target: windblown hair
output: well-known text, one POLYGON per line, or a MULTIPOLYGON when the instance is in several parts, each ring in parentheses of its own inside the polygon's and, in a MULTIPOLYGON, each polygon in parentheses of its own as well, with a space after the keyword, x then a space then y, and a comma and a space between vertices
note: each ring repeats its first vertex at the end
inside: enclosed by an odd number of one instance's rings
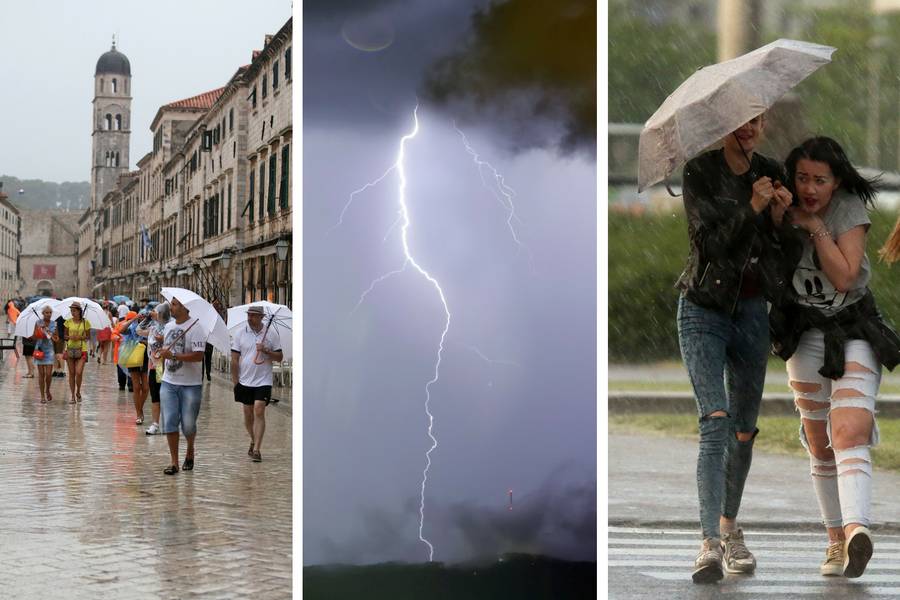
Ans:
POLYGON ((835 178, 840 179, 840 188, 853 193, 862 199, 865 205, 871 208, 874 204, 875 197, 878 190, 879 178, 867 179, 862 176, 852 164, 841 146, 832 138, 822 136, 808 139, 792 150, 785 161, 789 188, 796 197, 795 180, 797 163, 802 159, 820 162, 828 164, 835 178))

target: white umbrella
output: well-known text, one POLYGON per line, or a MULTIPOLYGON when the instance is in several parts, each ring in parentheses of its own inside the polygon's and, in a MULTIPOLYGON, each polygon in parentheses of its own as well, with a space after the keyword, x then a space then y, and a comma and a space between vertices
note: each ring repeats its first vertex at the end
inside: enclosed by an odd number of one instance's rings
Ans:
POLYGON ((232 335, 247 323, 247 309, 251 306, 260 306, 265 310, 265 314, 262 325, 278 332, 284 361, 292 360, 292 311, 286 306, 263 301, 259 301, 231 308, 227 312, 227 328, 232 335))
POLYGON ((644 125, 639 142, 638 189, 642 190, 667 178, 675 169, 774 105, 777 100, 821 66, 831 61, 831 55, 837 48, 800 41, 780 39, 749 53, 728 61, 704 67, 693 74, 670 95, 644 125))
POLYGON ((67 320, 72 318, 71 311, 72 304, 78 304, 82 310, 82 318, 90 322, 92 330, 101 330, 107 327, 111 327, 110 321, 102 307, 96 302, 89 299, 78 297, 68 297, 58 302, 55 307, 53 317, 54 319, 61 316, 67 320))
POLYGON ((199 324, 205 331, 210 332, 208 337, 207 342, 226 355, 230 355, 230 340, 226 325, 217 311, 210 303, 193 291, 182 288, 167 287, 161 289, 160 294, 170 302, 174 297, 189 310, 191 319, 199 319, 199 324))
POLYGON ((52 298, 42 298, 30 304, 22 310, 17 319, 14 336, 27 337, 32 337, 37 323, 43 319, 42 311, 45 306, 49 306, 54 310, 60 301, 52 298))

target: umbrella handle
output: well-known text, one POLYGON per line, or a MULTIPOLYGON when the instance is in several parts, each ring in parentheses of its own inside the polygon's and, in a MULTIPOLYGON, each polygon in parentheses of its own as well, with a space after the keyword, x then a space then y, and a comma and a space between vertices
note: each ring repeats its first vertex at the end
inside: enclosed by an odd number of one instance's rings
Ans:
POLYGON ((196 319, 187 329, 181 331, 179 335, 175 337, 169 345, 163 348, 157 350, 152 353, 154 360, 158 360, 163 350, 170 350, 181 338, 185 336, 188 331, 200 320, 196 319))
MULTIPOLYGON (((269 317, 269 321, 267 324, 262 337, 261 342, 264 342, 268 331, 275 318, 281 307, 280 307, 269 317)), ((254 358, 254 364, 260 365, 265 362, 265 358, 262 357, 258 350, 254 358)))

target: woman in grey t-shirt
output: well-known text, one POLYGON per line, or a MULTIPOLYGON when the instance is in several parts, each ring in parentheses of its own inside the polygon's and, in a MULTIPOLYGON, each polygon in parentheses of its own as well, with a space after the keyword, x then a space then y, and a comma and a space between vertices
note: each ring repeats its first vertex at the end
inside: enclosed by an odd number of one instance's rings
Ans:
POLYGON ((803 238, 803 252, 791 279, 798 315, 799 341, 786 366, 801 420, 800 440, 809 453, 813 485, 829 540, 821 575, 861 576, 874 549, 870 531, 872 461, 869 448, 877 443, 878 432, 874 417, 876 397, 881 379, 881 365, 871 340, 850 332, 860 320, 873 318, 874 304, 867 286, 871 274, 865 248, 869 221, 865 205, 873 201, 876 187, 857 172, 838 143, 827 137, 811 138, 792 151, 785 162, 789 183, 793 186, 798 204, 790 209, 789 218, 803 238), (843 352, 838 378, 824 377, 829 352, 843 352))

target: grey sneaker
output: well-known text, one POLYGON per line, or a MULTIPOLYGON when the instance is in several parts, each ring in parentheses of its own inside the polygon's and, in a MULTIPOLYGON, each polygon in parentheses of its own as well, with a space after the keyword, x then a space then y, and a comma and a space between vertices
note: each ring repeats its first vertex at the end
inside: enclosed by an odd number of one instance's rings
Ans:
POLYGON ((843 575, 848 578, 853 578, 860 577, 863 573, 873 553, 873 544, 870 530, 862 525, 854 530, 847 539, 844 546, 843 575))
POLYGON ((713 583, 723 579, 722 559, 723 561, 723 549, 721 541, 717 538, 706 538, 703 542, 699 554, 695 560, 694 569, 692 576, 694 583, 713 583))
POLYGON ((749 574, 754 572, 756 565, 756 561, 753 555, 747 548, 744 542, 743 533, 741 529, 737 530, 723 536, 722 541, 724 548, 724 556, 723 560, 725 571, 734 574, 749 574))
POLYGON ((160 433, 160 429, 158 424, 154 422, 145 430, 145 434, 148 435, 156 435, 160 433))
POLYGON ((820 567, 820 573, 824 576, 839 576, 843 575, 844 569, 844 540, 838 540, 840 541, 830 542, 826 551, 826 558, 820 567))

